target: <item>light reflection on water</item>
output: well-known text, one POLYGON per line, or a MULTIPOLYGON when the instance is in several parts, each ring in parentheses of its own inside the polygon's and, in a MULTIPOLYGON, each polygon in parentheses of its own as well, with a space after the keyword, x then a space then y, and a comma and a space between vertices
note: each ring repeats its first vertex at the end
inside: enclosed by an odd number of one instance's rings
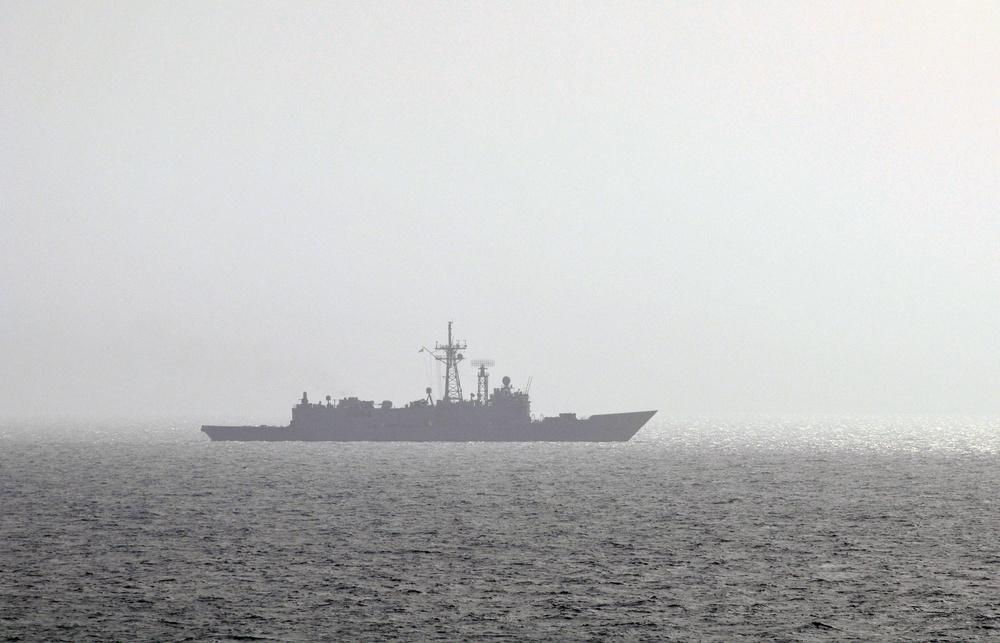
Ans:
POLYGON ((789 449, 882 452, 924 452, 933 451, 963 453, 969 452, 1000 453, 1000 417, 940 417, 924 418, 902 417, 871 417, 849 418, 824 417, 820 418, 749 418, 662 420, 640 432, 632 441, 641 444, 655 444, 662 447, 677 446, 711 448, 730 450, 757 449, 789 449))

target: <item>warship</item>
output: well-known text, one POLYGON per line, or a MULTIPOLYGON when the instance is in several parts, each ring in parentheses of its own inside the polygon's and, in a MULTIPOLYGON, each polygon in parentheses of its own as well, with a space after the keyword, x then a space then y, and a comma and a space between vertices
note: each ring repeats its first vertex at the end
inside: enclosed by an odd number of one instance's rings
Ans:
POLYGON ((461 386, 458 367, 468 343, 452 339, 452 322, 448 322, 448 343, 437 343, 434 350, 421 348, 445 365, 444 394, 440 400, 434 401, 431 387, 426 388, 426 397, 398 407, 388 400, 380 403, 349 397, 333 402, 328 395, 325 402, 311 403, 306 392, 292 410, 292 417, 288 426, 203 426, 202 430, 213 441, 396 441, 593 442, 625 442, 638 432, 657 411, 626 412, 577 417, 575 413, 561 413, 557 416, 533 418, 530 411, 530 377, 525 390, 514 389, 508 376, 502 377, 502 386, 489 390, 489 368, 495 365, 494 360, 481 359, 470 362, 477 368, 477 392, 465 399, 461 386))

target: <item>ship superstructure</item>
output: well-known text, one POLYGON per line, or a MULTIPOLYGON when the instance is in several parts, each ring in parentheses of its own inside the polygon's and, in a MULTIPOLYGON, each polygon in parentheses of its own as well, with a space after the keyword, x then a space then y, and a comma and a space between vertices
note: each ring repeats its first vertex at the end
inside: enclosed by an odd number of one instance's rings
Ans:
POLYGON ((292 419, 288 426, 203 426, 202 430, 213 440, 302 441, 628 441, 657 411, 593 415, 588 418, 578 418, 572 413, 563 413, 556 417, 531 419, 529 392, 514 388, 509 377, 503 376, 501 386, 489 391, 489 367, 494 365, 493 360, 474 360, 473 365, 477 367, 477 391, 467 399, 463 397, 458 366, 467 347, 466 342, 454 340, 450 321, 447 344, 436 344, 433 351, 424 348, 445 365, 444 392, 441 399, 435 402, 430 386, 426 390, 426 396, 397 408, 389 399, 380 403, 347 397, 334 402, 328 395, 325 402, 311 402, 306 392, 292 410, 292 419))

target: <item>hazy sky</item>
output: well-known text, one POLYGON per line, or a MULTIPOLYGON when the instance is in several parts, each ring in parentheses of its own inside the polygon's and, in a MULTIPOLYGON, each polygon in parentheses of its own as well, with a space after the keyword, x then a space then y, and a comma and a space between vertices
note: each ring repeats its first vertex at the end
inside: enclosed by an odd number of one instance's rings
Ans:
MULTIPOLYGON (((300 392, 402 402, 419 398, 435 370, 417 349, 444 339, 448 319, 470 346, 466 357, 489 357, 520 386, 532 375, 534 411, 593 413, 657 408, 666 413, 999 413, 1000 405, 1000 2, 335 3, 323 2, 7 2, 0 13, 0 417, 149 415, 283 421, 300 392)), ((465 365, 463 387, 474 391, 473 370, 465 365)))

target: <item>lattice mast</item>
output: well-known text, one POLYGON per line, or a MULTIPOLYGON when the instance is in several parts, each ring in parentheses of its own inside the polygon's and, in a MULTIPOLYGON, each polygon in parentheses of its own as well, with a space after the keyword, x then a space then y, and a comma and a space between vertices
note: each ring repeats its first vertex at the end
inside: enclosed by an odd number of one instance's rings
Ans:
POLYGON ((478 367, 478 387, 477 396, 478 404, 482 406, 487 406, 489 402, 488 375, 487 368, 496 365, 493 359, 476 359, 471 362, 473 366, 478 367))
POLYGON ((436 344, 435 351, 445 353, 433 356, 439 361, 444 362, 446 367, 444 396, 442 401, 447 403, 463 401, 463 397, 458 370, 458 363, 465 358, 459 351, 467 348, 466 342, 453 340, 452 333, 452 322, 448 321, 448 341, 446 345, 436 344))

